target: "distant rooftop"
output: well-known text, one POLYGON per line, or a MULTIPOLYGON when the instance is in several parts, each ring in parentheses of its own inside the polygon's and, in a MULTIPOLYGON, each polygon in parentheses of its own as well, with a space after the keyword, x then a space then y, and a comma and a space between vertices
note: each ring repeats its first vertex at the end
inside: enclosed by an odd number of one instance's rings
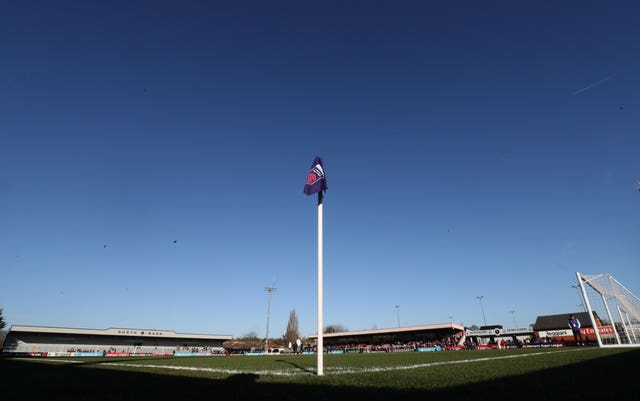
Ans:
MULTIPOLYGON (((363 330, 328 333, 323 333, 323 338, 351 336, 364 336, 369 335, 392 334, 396 334, 426 331, 446 329, 460 330, 464 331, 464 326, 454 323, 441 323, 439 324, 431 324, 407 326, 388 328, 363 330)), ((317 333, 309 335, 309 338, 317 338, 317 333)))

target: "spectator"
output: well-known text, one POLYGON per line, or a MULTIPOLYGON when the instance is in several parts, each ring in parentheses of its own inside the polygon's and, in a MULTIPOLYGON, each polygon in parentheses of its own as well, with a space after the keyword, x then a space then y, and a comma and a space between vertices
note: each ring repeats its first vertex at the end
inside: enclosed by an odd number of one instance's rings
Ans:
POLYGON ((574 337, 575 345, 578 346, 584 345, 584 341, 580 330, 581 326, 580 321, 571 314, 568 319, 568 324, 572 331, 574 337), (581 341, 578 341, 578 337, 579 339, 581 341))

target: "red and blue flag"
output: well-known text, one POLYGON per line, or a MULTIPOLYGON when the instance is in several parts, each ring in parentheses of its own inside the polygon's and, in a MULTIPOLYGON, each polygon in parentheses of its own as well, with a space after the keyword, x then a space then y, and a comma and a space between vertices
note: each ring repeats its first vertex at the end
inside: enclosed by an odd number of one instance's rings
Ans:
POLYGON ((307 176, 307 180, 304 187, 304 193, 308 195, 312 195, 321 191, 326 191, 328 187, 324 168, 322 158, 318 156, 316 156, 311 167, 309 172, 307 176))

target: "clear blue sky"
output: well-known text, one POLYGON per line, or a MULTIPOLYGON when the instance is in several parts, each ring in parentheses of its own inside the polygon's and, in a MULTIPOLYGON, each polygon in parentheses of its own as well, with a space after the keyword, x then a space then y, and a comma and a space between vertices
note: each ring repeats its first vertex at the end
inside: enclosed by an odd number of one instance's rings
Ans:
POLYGON ((325 200, 325 324, 340 324, 351 330, 397 326, 398 311, 402 326, 453 321, 482 325, 479 295, 483 295, 487 323, 508 326, 532 324, 538 315, 579 311, 575 273, 610 273, 637 295, 640 290, 640 194, 634 184, 640 177, 640 9, 636 2, 446 2, 354 2, 70 1, 2 1, 0 17, 0 301, 9 324, 102 328, 119 327, 171 329, 182 332, 265 335, 268 284, 272 286, 270 334, 283 335, 291 308, 297 311, 303 336, 316 331, 316 199, 302 194, 306 174, 315 155, 323 156, 329 185, 325 200))

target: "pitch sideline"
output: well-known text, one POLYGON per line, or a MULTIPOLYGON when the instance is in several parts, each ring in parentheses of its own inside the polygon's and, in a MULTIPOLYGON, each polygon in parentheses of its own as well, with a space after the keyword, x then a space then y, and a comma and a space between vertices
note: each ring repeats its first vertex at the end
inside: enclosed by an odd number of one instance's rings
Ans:
MULTIPOLYGON (((362 368, 325 367, 325 374, 350 374, 367 373, 386 372, 424 368, 458 364, 462 364, 478 362, 529 357, 579 351, 584 349, 573 349, 569 350, 563 350, 512 355, 466 359, 454 361, 447 361, 393 366, 362 368)), ((315 373, 314 371, 305 371, 295 368, 276 370, 251 370, 229 369, 198 367, 163 365, 159 365, 111 362, 99 363, 104 366, 161 369, 183 371, 193 371, 233 375, 240 374, 271 375, 274 376, 298 376, 307 375, 315 373)), ((85 364, 94 364, 86 361, 66 360, 50 360, 57 362, 85 364)))

